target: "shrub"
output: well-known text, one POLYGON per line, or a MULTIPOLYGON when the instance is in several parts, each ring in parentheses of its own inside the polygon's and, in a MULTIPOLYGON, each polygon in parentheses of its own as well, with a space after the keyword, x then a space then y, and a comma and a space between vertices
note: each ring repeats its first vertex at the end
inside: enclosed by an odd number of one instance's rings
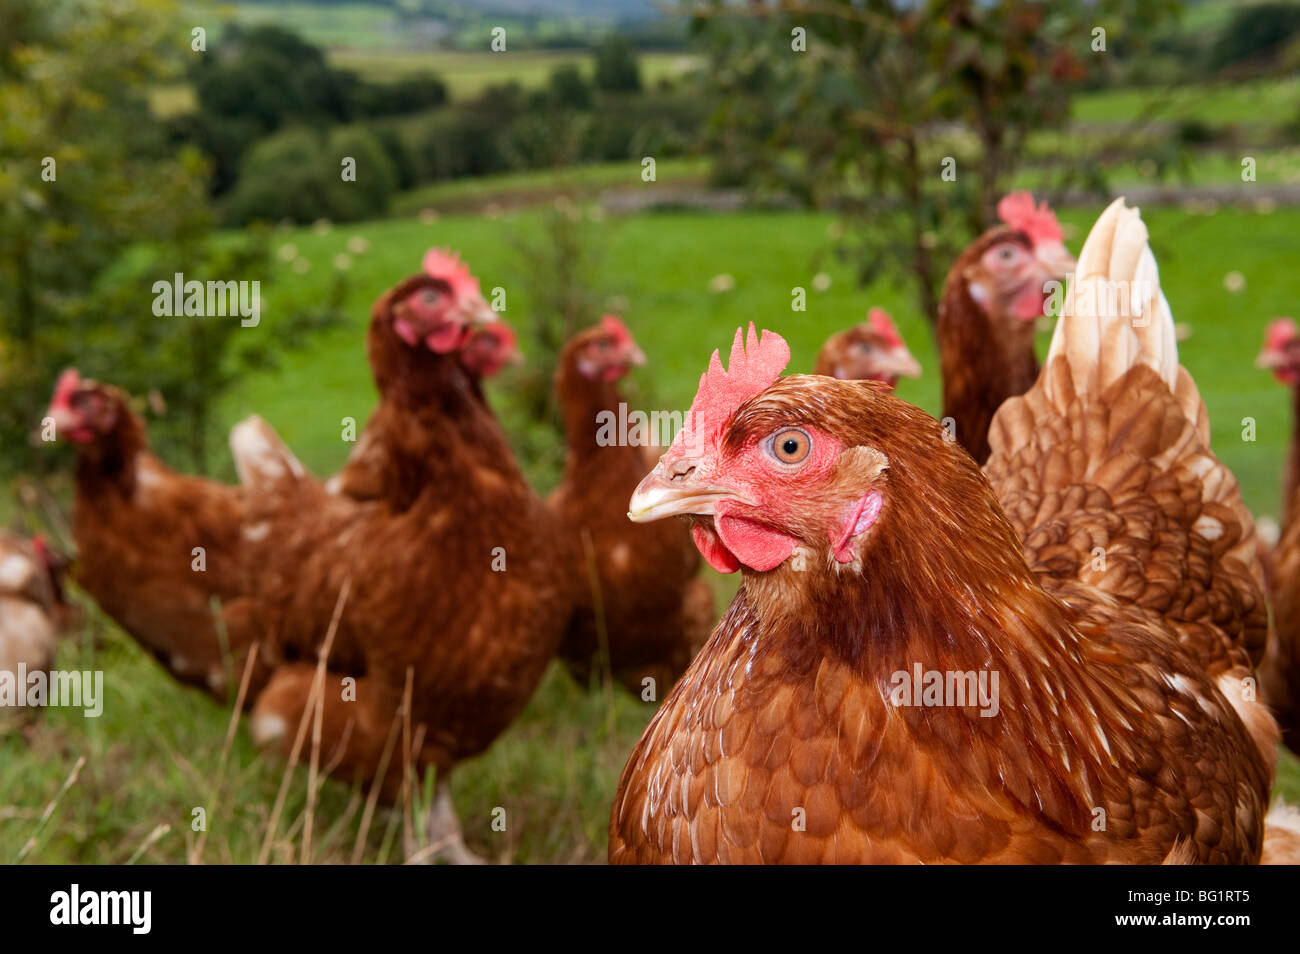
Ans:
POLYGON ((399 178, 377 136, 362 127, 351 127, 329 135, 299 127, 284 131, 261 142, 251 150, 241 169, 239 183, 227 202, 226 222, 238 226, 255 220, 309 222, 323 217, 336 221, 351 221, 383 215, 399 178), (356 162, 356 181, 342 180, 342 158, 351 156, 356 162))
POLYGON ((595 82, 599 89, 610 92, 635 92, 642 88, 639 65, 634 47, 626 38, 618 35, 609 35, 599 46, 596 53, 595 82))

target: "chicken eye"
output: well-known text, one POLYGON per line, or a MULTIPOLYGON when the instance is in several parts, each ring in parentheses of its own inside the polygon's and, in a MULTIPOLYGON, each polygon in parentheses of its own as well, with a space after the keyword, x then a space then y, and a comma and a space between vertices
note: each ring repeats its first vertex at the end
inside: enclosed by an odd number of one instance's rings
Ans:
POLYGON ((772 455, 781 463, 789 465, 800 464, 808 455, 811 448, 811 439, 806 432, 798 428, 786 428, 776 433, 772 438, 770 446, 772 455))

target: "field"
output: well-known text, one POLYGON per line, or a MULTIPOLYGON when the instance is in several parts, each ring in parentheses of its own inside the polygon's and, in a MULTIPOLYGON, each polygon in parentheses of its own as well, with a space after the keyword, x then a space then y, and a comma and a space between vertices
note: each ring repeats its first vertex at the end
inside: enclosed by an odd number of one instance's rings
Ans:
MULTIPOLYGON (((241 729, 220 772, 230 711, 178 687, 113 627, 95 618, 62 648, 60 668, 104 668, 107 697, 103 718, 89 720, 70 710, 53 710, 22 732, 0 737, 0 861, 69 862, 184 861, 195 851, 194 809, 205 808, 208 828, 202 861, 343 861, 353 857, 364 810, 361 795, 329 782, 313 807, 316 835, 304 853, 308 774, 301 768, 290 776, 283 813, 269 838, 268 821, 282 777, 281 761, 259 758, 241 729), (61 791, 80 755, 87 759, 74 781, 61 791)), ((751 320, 784 333, 792 345, 794 371, 808 370, 820 341, 878 304, 892 311, 926 374, 901 386, 901 396, 933 412, 938 409, 937 361, 930 338, 907 294, 889 286, 856 288, 846 268, 821 256, 833 219, 821 214, 746 213, 727 216, 680 212, 590 221, 599 266, 596 290, 626 318, 650 359, 629 399, 644 409, 685 407, 710 350, 728 342, 734 327, 751 320), (832 279, 825 293, 810 292, 807 313, 790 312, 791 288, 808 287, 819 271, 832 279), (713 293, 709 282, 721 273, 733 276, 733 290, 713 293)), ((1173 313, 1191 334, 1182 345, 1183 361, 1200 383, 1214 426, 1214 448, 1239 476, 1248 504, 1260 514, 1276 514, 1281 468, 1290 427, 1286 393, 1252 364, 1267 320, 1295 309, 1292 277, 1300 210, 1245 211, 1223 208, 1212 216, 1165 209, 1144 209, 1173 313), (1235 271, 1245 283, 1234 293, 1224 280, 1235 271), (1242 439, 1246 419, 1256 422, 1255 441, 1242 439)), ((432 244, 455 246, 468 258, 487 289, 507 289, 507 318, 525 330, 531 305, 516 279, 521 267, 518 238, 537 229, 539 211, 494 216, 445 215, 430 224, 411 216, 361 225, 285 230, 275 239, 312 265, 302 276, 277 259, 275 281, 323 291, 335 276, 334 258, 354 235, 370 243, 347 269, 349 325, 284 358, 281 371, 253 378, 221 408, 221 430, 254 410, 268 419, 318 474, 335 471, 351 448, 339 437, 342 417, 364 418, 375 402, 360 342, 370 300, 400 277, 417 269, 422 251, 432 244)), ((493 860, 520 862, 595 862, 604 859, 606 817, 623 760, 653 710, 622 692, 577 686, 555 666, 522 718, 486 755, 456 771, 452 785, 470 846, 493 860), (494 807, 506 808, 506 832, 493 832, 489 824, 494 807)), ((370 862, 399 860, 401 818, 381 810, 360 842, 360 858, 370 862)), ((508 372, 491 390, 507 425, 518 428, 508 372)), ((1074 248, 1099 208, 1064 213, 1074 248)), ((1300 800, 1300 765, 1286 760, 1282 790, 1300 800)), ((262 331, 276 320, 274 284, 265 292, 262 331)), ((543 484, 550 469, 534 465, 532 473, 543 484)), ((733 583, 717 578, 721 595, 733 583)))

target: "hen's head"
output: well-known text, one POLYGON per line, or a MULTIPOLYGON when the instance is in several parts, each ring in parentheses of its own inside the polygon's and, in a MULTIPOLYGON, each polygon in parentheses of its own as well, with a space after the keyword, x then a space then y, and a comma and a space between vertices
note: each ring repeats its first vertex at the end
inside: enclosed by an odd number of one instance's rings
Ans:
POLYGON ((817 360, 816 373, 840 379, 879 381, 894 389, 900 377, 920 377, 921 367, 910 353, 889 314, 880 308, 871 308, 867 320, 849 329, 832 335, 823 346, 817 360))
POLYGON ((490 377, 496 375, 508 364, 521 362, 522 357, 518 349, 516 336, 510 325, 498 320, 494 320, 470 328, 463 340, 457 353, 460 363, 470 374, 479 377, 490 377))
POLYGON ((478 282, 454 252, 432 248, 425 256, 423 273, 405 281, 381 298, 375 308, 375 321, 385 323, 404 344, 412 348, 422 345, 439 354, 450 354, 461 346, 467 327, 496 320, 496 316, 482 295, 478 282))
POLYGON ((584 378, 591 381, 612 382, 621 378, 634 366, 644 365, 646 359, 625 324, 616 316, 606 314, 598 323, 574 336, 565 347, 563 363, 571 365, 584 378))
POLYGON ((971 613, 967 598, 985 606, 1004 605, 1008 593, 1032 590, 1032 579, 1018 541, 981 469, 957 443, 946 439, 939 423, 920 409, 889 395, 881 384, 803 375, 779 377, 790 356, 785 342, 773 332, 756 335, 751 325, 747 342, 738 330, 725 372, 716 351, 677 439, 637 487, 629 503, 629 518, 638 523, 675 515, 689 515, 694 542, 711 566, 725 574, 745 567, 747 600, 767 619, 779 617, 807 634, 815 630, 857 654, 870 632, 879 637, 907 626, 934 633, 949 632, 971 613))
POLYGON ((1074 269, 1076 262, 1065 248, 1060 224, 1045 202, 1036 207, 1030 192, 1016 192, 1004 197, 998 205, 998 214, 1003 224, 988 231, 963 253, 955 269, 972 299, 991 319, 1031 323, 1043 315, 1049 295, 1043 288, 1048 281, 1063 281, 1074 269))
POLYGON ((1263 348, 1257 360, 1257 366, 1271 370, 1278 381, 1290 387, 1300 386, 1300 332, 1292 318, 1278 318, 1269 323, 1263 348))
POLYGON ((98 438, 111 433, 129 413, 123 395, 115 388, 81 376, 74 367, 64 370, 58 379, 46 416, 54 421, 56 435, 79 445, 90 444, 98 438))

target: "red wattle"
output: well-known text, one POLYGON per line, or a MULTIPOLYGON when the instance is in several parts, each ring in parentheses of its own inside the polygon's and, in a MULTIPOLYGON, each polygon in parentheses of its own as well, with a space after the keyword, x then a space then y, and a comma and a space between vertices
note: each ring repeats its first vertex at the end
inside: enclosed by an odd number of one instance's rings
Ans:
POLYGON ((743 564, 759 571, 771 570, 786 560, 793 552, 797 544, 793 538, 748 519, 734 516, 718 516, 715 520, 719 537, 727 549, 743 564))
POLYGON ((443 324, 426 336, 424 340, 427 347, 432 351, 438 354, 447 354, 455 350, 461 344, 463 328, 454 322, 448 322, 443 324))
POLYGON ((721 573, 727 574, 736 572, 739 568, 739 561, 725 547, 714 533, 702 525, 697 524, 692 527, 692 538, 699 551, 712 568, 721 573))

